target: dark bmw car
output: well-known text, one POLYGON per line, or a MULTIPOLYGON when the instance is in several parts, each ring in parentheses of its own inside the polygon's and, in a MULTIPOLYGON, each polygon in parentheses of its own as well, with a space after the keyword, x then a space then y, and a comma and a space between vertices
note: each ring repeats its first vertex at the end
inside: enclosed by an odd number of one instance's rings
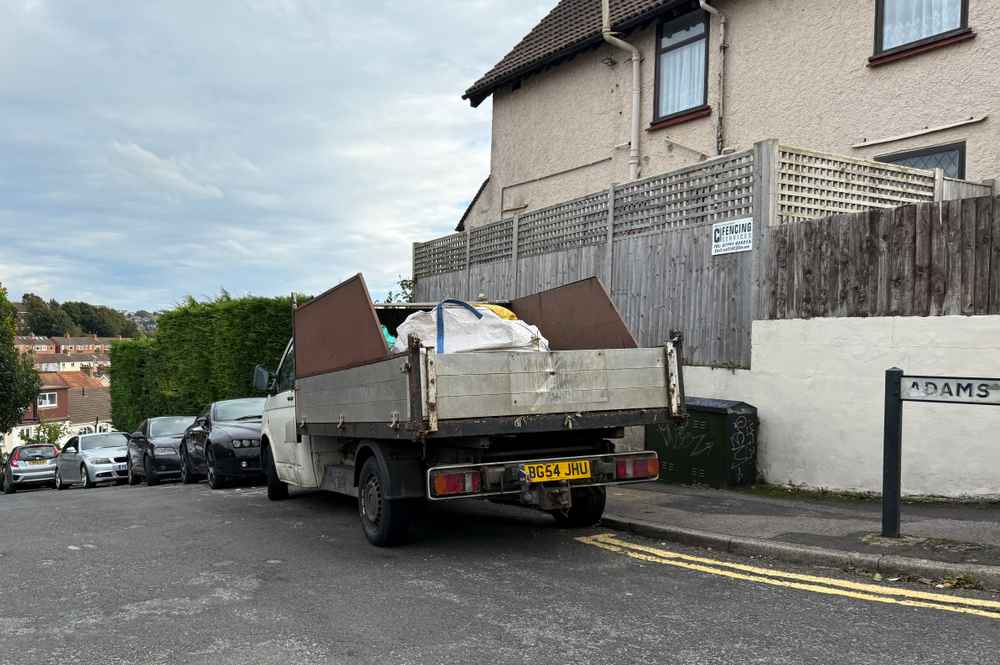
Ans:
POLYGON ((207 477, 210 486, 214 489, 225 487, 228 483, 240 480, 261 480, 263 476, 260 453, 260 436, 265 398, 246 398, 216 402, 205 409, 185 431, 179 448, 180 458, 180 475, 183 482, 188 483, 196 482, 200 477, 207 477))
POLYGON ((143 480, 149 485, 154 485, 162 480, 179 478, 181 473, 179 445, 186 430, 195 420, 195 416, 167 416, 151 418, 141 423, 137 430, 129 435, 127 459, 128 484, 134 485, 143 480))

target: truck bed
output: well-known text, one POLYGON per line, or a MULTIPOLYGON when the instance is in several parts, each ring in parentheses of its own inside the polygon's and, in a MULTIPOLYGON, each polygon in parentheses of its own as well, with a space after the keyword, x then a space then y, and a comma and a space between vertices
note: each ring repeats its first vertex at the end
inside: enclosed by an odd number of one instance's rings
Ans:
POLYGON ((421 438, 556 429, 595 427, 605 428, 664 421, 683 412, 683 403, 675 348, 672 344, 659 348, 610 349, 537 352, 489 352, 436 354, 432 349, 418 349, 380 361, 300 379, 296 387, 297 420, 303 433, 382 438, 421 438))

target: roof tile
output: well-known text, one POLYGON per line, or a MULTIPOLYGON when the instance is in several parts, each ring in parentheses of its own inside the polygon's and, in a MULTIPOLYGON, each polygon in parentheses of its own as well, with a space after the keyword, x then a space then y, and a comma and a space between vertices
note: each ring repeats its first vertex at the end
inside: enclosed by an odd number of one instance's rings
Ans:
MULTIPOLYGON (((602 41, 601 34, 601 0, 561 0, 551 12, 546 16, 498 63, 467 90, 463 96, 476 106, 499 87, 540 69, 558 59, 570 56, 602 41)), ((611 29, 618 31, 629 30, 668 6, 678 4, 678 0, 610 0, 611 29)))

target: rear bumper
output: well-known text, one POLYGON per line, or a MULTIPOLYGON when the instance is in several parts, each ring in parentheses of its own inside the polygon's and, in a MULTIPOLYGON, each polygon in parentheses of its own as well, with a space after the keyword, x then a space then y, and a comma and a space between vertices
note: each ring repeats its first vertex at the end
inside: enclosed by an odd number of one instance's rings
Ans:
POLYGON ((53 482, 55 477, 55 466, 51 466, 38 471, 27 469, 12 470, 12 476, 13 484, 19 486, 24 486, 41 483, 46 483, 53 482))
POLYGON ((657 453, 650 451, 627 453, 614 453, 540 459, 527 459, 512 461, 438 466, 428 469, 426 475, 426 488, 427 498, 434 500, 493 497, 505 495, 520 495, 527 501, 540 488, 561 486, 573 488, 580 487, 617 485, 654 481, 659 478, 660 461, 657 453), (590 477, 542 482, 531 482, 524 476, 524 465, 576 461, 589 461, 590 477), (479 481, 468 485, 475 490, 446 496, 435 494, 434 478, 440 473, 457 474, 465 473, 474 475, 479 481), (649 464, 650 472, 638 477, 626 477, 624 470, 631 474, 639 461, 649 464))

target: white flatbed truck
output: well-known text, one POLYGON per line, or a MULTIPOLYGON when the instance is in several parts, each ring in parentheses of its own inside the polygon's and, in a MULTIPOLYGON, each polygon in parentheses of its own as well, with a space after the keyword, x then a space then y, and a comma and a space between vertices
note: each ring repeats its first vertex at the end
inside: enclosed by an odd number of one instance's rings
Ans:
MULTIPOLYGON (((269 499, 286 499, 289 486, 324 489, 357 497, 362 528, 370 543, 383 547, 404 541, 414 517, 427 501, 479 498, 521 504, 551 513, 558 522, 569 527, 597 524, 604 510, 607 485, 655 480, 661 470, 656 452, 616 452, 613 439, 621 437, 625 427, 663 423, 685 417, 679 335, 656 348, 616 348, 438 353, 411 336, 406 352, 391 354, 381 336, 379 319, 390 320, 431 305, 373 306, 360 275, 295 309, 295 331, 275 374, 257 367, 254 385, 267 392, 261 446, 269 499)), ((552 292, 546 311, 558 310, 559 293, 552 292)))

